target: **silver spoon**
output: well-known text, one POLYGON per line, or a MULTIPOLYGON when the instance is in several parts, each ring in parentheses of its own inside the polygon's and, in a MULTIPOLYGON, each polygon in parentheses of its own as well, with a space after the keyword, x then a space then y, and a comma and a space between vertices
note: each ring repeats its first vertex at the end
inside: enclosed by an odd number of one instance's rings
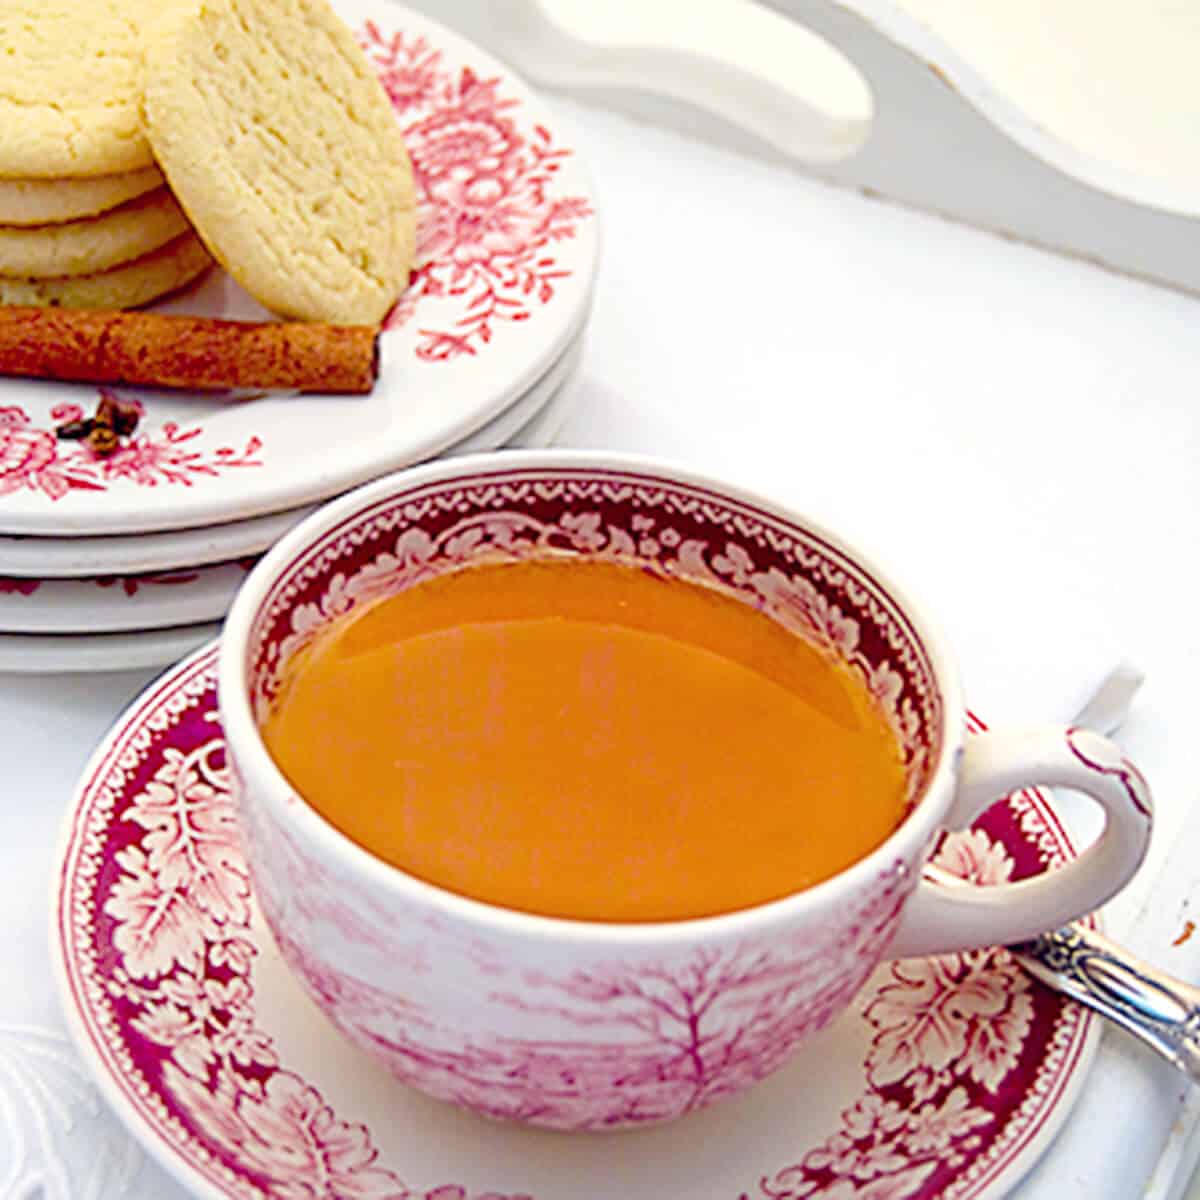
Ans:
POLYGON ((1094 931, 1075 923, 1025 943, 1009 948, 1017 962, 1034 978, 1105 1016, 1155 1050, 1195 1082, 1200 1082, 1200 989, 1142 961, 1094 931))
MULTIPOLYGON (((1073 923, 1027 942, 1008 947, 1017 962, 1034 978, 1103 1015, 1132 1034, 1195 1081, 1200 1082, 1200 989, 1144 962, 1081 923, 1073 923)), ((1124 662, 1109 675, 1072 723, 1110 734, 1122 723, 1133 697, 1144 679, 1140 672, 1124 662)), ((940 883, 951 885, 962 882, 937 867, 927 866, 924 874, 940 883)))

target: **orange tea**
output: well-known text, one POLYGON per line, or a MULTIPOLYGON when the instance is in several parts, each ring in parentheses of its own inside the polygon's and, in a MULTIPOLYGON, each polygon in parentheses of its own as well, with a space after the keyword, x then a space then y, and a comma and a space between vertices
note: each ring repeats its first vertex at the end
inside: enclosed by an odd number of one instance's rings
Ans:
POLYGON ((640 922, 693 918, 741 909, 793 893, 837 873, 883 842, 906 814, 905 780, 898 742, 857 674, 752 607, 713 589, 616 563, 565 558, 471 566, 375 602, 331 625, 285 667, 283 685, 262 730, 278 767, 309 804, 356 843, 409 874, 454 892, 509 909, 582 920, 640 922))

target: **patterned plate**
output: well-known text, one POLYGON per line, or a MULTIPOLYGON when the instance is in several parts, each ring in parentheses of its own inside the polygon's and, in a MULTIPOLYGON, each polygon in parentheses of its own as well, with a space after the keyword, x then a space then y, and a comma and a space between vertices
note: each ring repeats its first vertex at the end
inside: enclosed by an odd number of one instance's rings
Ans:
MULTIPOLYGON (((215 697, 215 648, 207 648, 155 684, 120 720, 88 766, 67 818, 55 873, 52 955, 72 1033, 114 1108, 154 1155, 198 1196, 378 1200, 791 1200, 996 1200, 1028 1170, 1068 1113, 1095 1049, 1098 1031, 1091 1016, 1028 979, 1001 949, 886 965, 873 977, 848 1014, 804 1048, 797 1060, 753 1090, 667 1127, 605 1136, 549 1134, 486 1121, 411 1093, 345 1042, 310 1004, 283 965, 258 913, 239 842, 215 697)), ((1064 831, 1039 793, 1026 792, 995 808, 974 831, 950 836, 937 855, 942 867, 985 883, 1035 873, 1072 854, 1064 831)), ((704 1034, 703 1004, 683 1012, 683 1000, 637 1017, 670 1055, 704 1034)))
MULTIPOLYGON (((176 572, 261 554, 318 506, 306 507, 222 525, 147 534, 57 538, 32 536, 0 537, 0 576, 12 577, 12 581, 77 580, 84 577, 176 572)), ((570 390, 565 386, 579 368, 585 337, 580 334, 534 386, 502 413, 464 439, 443 451, 442 456, 495 449, 501 445, 531 447, 547 445, 566 417, 570 390)), ((0 629, 17 627, 9 625, 0 600, 0 629)), ((0 579, 0 594, 6 590, 0 579)))
MULTIPOLYGON (((130 444, 102 460, 81 443, 56 441, 53 427, 96 407, 97 389, 42 381, 0 380, 0 530, 6 533, 94 535, 196 527, 297 507, 440 452, 502 411, 545 373, 586 320, 595 274, 598 240, 589 181, 543 105, 499 63, 455 34, 390 0, 336 0, 338 11, 357 34, 395 104, 417 176, 421 218, 417 265, 411 285, 389 318, 383 339, 381 379, 371 397, 278 396, 247 401, 121 389, 141 401, 147 414, 130 444)), ((219 271, 202 285, 162 306, 165 310, 250 315, 262 312, 219 271)))
MULTIPOLYGON (((4 635, 63 634, 83 642, 82 634, 99 634, 98 645, 103 648, 107 634, 134 631, 151 631, 223 619, 247 572, 258 559, 250 555, 237 561, 149 573, 70 579, 41 579, 0 576, 0 667, 20 659, 21 637, 4 635)), ((556 387, 547 401, 544 395, 529 419, 506 443, 509 448, 542 448, 550 445, 569 415, 574 394, 569 371, 555 379, 556 387)), ((210 632, 207 626, 177 651, 164 658, 158 653, 142 665, 169 664, 209 639, 210 632)), ((49 638, 49 648, 63 648, 63 639, 49 638)), ((6 668, 45 671, 45 666, 6 668)), ((44 661, 36 655, 23 660, 30 663, 44 661)), ((72 669, 110 669, 103 666, 72 669)))

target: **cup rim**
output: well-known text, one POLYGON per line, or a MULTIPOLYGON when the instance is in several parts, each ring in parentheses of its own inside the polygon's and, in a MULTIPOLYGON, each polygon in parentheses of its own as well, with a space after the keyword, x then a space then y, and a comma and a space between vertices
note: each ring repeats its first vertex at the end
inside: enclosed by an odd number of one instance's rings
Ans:
POLYGON ((699 938, 736 938, 762 934, 762 928, 814 909, 884 873, 904 873, 912 841, 926 842, 952 800, 966 717, 956 661, 942 632, 907 588, 898 586, 879 556, 785 504, 716 476, 655 456, 577 449, 500 450, 437 460, 391 473, 329 502, 297 524, 260 559, 241 586, 225 620, 218 653, 218 705, 227 745, 245 789, 264 794, 250 802, 271 804, 323 854, 335 858, 377 887, 444 917, 502 935, 628 947, 662 947, 699 938), (559 917, 506 908, 460 894, 406 873, 353 841, 318 813, 281 773, 262 740, 251 708, 246 652, 251 629, 262 605, 284 572, 330 530, 403 493, 463 477, 509 473, 521 469, 617 471, 709 490, 730 501, 763 509, 774 518, 809 531, 861 567, 895 603, 929 657, 942 703, 939 755, 909 813, 882 843, 835 875, 809 887, 756 905, 719 914, 651 922, 608 922, 559 917))

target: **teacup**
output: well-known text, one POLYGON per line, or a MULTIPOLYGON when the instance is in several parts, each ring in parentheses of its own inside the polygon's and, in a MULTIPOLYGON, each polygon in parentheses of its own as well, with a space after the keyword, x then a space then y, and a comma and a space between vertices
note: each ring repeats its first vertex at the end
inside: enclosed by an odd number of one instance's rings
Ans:
POLYGON ((881 960, 1021 941, 1096 909, 1131 878, 1146 852, 1152 823, 1150 795, 1139 774, 1107 739, 1081 729, 1045 727, 967 735, 966 713, 950 648, 922 611, 871 561, 830 531, 768 499, 676 467, 605 453, 545 451, 458 458, 404 471, 330 503, 284 538, 250 574, 227 619, 220 660, 220 704, 256 895, 287 963, 332 1023, 409 1085, 484 1114, 565 1130, 613 1129, 672 1119, 747 1088, 783 1064, 798 1044, 837 1017, 881 960), (833 878, 787 897, 726 915, 646 925, 571 921, 506 910, 439 889, 386 864, 347 839, 295 794, 266 751, 257 724, 274 697, 284 663, 332 621, 377 598, 482 558, 526 559, 549 549, 561 556, 610 557, 724 588, 842 657, 873 689, 899 739, 914 800, 910 813, 884 843, 833 878), (1105 812, 1104 832, 1078 859, 1043 877, 994 886, 946 886, 922 878, 922 866, 944 830, 962 828, 1004 795, 1031 784, 1069 787, 1090 796, 1105 812))

